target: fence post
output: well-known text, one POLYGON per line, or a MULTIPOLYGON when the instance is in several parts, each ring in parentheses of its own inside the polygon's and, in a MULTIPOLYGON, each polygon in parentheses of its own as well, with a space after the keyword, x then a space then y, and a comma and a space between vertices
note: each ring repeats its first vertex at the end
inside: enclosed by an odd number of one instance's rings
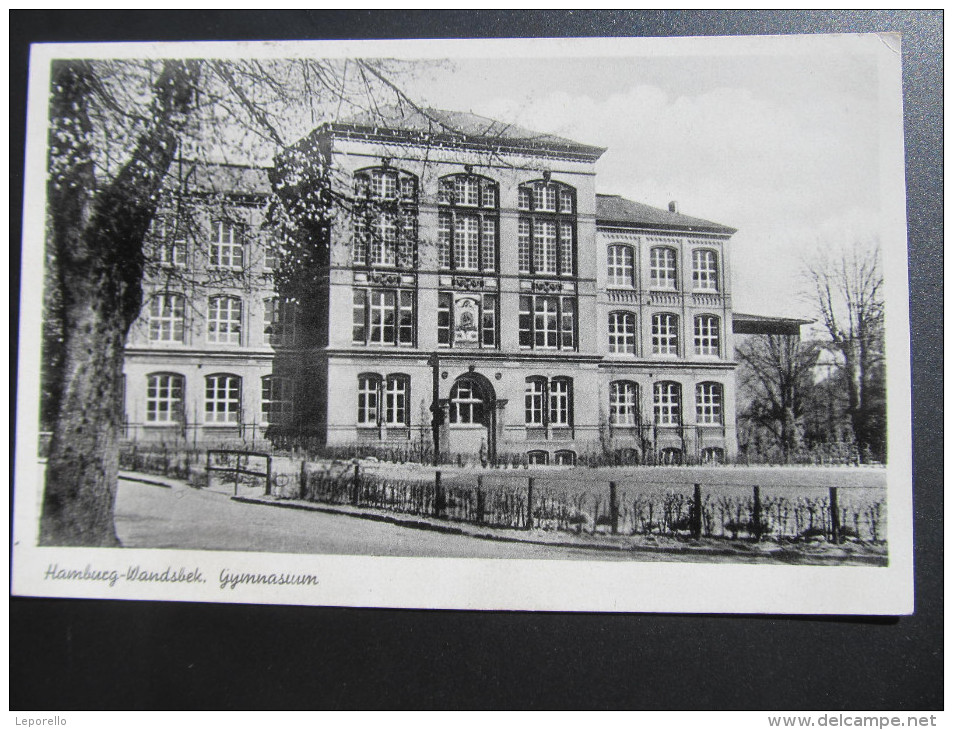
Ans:
POLYGON ((357 506, 359 503, 360 475, 360 467, 359 463, 355 462, 354 467, 353 489, 351 499, 351 504, 357 506))
POLYGON ((211 450, 207 451, 206 470, 206 482, 205 486, 210 488, 211 484, 211 468, 212 454, 211 450))
POLYGON ((529 477, 528 480, 527 501, 526 508, 526 520, 525 529, 533 529, 533 522, 534 498, 534 477, 529 477))
POLYGON ((702 509, 702 498, 701 485, 697 483, 694 486, 694 490, 691 517, 691 534, 693 538, 700 539, 702 532, 703 520, 702 509))
POLYGON ((307 494, 307 463, 306 459, 302 459, 299 481, 299 498, 305 499, 307 494))
POLYGON ((756 541, 760 541, 762 534, 762 505, 760 491, 760 487, 756 484, 753 488, 753 494, 752 533, 756 541))
POLYGON ((617 534, 618 530, 619 511, 617 497, 617 484, 613 481, 609 481, 609 505, 611 534, 617 534))
POLYGON ((841 539, 841 532, 840 517, 838 501, 838 491, 836 487, 829 487, 831 529, 831 540, 836 544, 840 543, 841 539))
POLYGON ((441 479, 441 470, 435 470, 435 499, 434 508, 435 516, 440 517, 444 516, 445 503, 441 479))
POLYGON ((266 457, 267 462, 266 471, 266 482, 265 495, 270 497, 271 493, 272 463, 272 459, 270 455, 266 457))
POLYGON ((483 480, 482 476, 477 476, 477 488, 476 499, 477 503, 476 507, 477 511, 477 524, 483 524, 484 520, 484 514, 485 508, 483 488, 483 480))
POLYGON ((239 483, 241 464, 241 455, 239 452, 236 456, 236 461, 234 481, 234 493, 237 497, 239 483))

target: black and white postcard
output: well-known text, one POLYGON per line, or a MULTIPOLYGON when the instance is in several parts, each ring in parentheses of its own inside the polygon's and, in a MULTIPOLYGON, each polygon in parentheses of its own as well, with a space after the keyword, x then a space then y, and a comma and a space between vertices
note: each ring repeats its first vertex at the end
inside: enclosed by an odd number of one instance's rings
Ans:
POLYGON ((908 290, 899 36, 873 34, 726 38, 35 45, 31 62, 24 218, 12 586, 16 595, 313 605, 525 610, 904 615, 913 609, 908 290))

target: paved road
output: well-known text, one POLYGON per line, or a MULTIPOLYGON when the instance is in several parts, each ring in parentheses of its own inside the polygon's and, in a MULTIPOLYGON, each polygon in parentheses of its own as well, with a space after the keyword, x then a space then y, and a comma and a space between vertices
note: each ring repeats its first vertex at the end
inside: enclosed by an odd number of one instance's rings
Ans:
MULTIPOLYGON (((630 556, 601 551, 552 547, 532 544, 495 542, 477 538, 438 533, 350 517, 232 502, 226 493, 194 489, 179 485, 170 489, 120 479, 117 498, 116 523, 119 538, 126 547, 283 552, 288 553, 490 558, 631 560, 630 556)), ((640 560, 652 559, 642 554, 640 560)), ((661 561, 670 556, 658 556, 661 561)))

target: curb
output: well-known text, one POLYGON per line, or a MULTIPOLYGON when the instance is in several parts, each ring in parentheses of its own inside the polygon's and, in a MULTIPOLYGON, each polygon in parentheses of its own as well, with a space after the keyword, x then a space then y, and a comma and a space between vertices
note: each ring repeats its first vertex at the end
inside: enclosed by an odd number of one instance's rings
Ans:
POLYGON ((169 489, 173 488, 171 484, 153 479, 146 478, 136 475, 138 473, 132 472, 121 472, 117 475, 120 480, 145 484, 159 487, 169 489))
MULTIPOLYGON (((793 555, 780 549, 764 553, 741 553, 727 549, 707 548, 679 548, 628 546, 594 543, 577 543, 562 541, 528 539, 495 534, 468 531, 461 528, 418 520, 364 512, 354 512, 324 506, 262 499, 253 497, 231 496, 231 500, 236 502, 351 517, 416 529, 499 542, 537 545, 569 549, 598 550, 606 552, 655 555, 662 554, 692 556, 764 558, 764 562, 797 563, 793 555)), ((887 558, 876 556, 804 556, 809 559, 805 564, 812 560, 822 561, 826 563, 858 562, 864 565, 887 565, 887 558)))

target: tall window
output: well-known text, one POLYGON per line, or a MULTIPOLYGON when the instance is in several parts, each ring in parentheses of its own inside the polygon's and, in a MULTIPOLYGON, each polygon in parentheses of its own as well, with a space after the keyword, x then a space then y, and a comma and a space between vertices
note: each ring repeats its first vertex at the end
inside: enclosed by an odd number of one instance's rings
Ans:
POLYGON ((609 313, 608 324, 609 353, 634 355, 636 351, 635 330, 636 326, 634 313, 630 312, 617 311, 609 313))
POLYGON ((657 313, 652 315, 652 338, 653 354, 670 356, 678 354, 678 319, 677 315, 666 313, 657 313))
POLYGON ((357 419, 358 425, 378 425, 380 409, 380 396, 381 376, 374 374, 363 374, 358 377, 358 408, 357 419))
POLYGON ((629 427, 638 425, 638 392, 636 383, 629 381, 612 381, 610 385, 609 419, 612 426, 629 427))
POLYGON ((678 383, 667 381, 655 383, 654 390, 654 400, 655 422, 657 426, 678 426, 681 422, 681 388, 678 383))
POLYGON ((154 373, 147 376, 146 419, 148 423, 181 423, 184 415, 183 406, 184 379, 181 375, 170 373, 154 373))
POLYGON ((410 383, 409 376, 400 374, 388 376, 385 386, 385 397, 384 422, 389 426, 409 426, 410 383))
POLYGON ((266 342, 274 346, 287 346, 295 343, 296 325, 295 321, 296 309, 295 302, 285 299, 275 297, 264 300, 264 332, 266 342))
POLYGON ((469 378, 462 378, 453 385, 450 394, 450 400, 449 419, 451 424, 481 424, 485 422, 485 404, 479 386, 469 378))
POLYGON ((414 269, 417 264, 417 245, 418 191, 417 178, 409 173, 391 168, 373 168, 359 171, 355 175, 355 193, 358 203, 355 219, 352 255, 355 266, 397 267, 403 269, 414 269))
POLYGON ((262 422, 269 424, 286 424, 291 421, 293 410, 294 381, 285 377, 270 375, 262 378, 262 422))
POLYGON ((210 245, 210 257, 209 262, 211 267, 226 269, 241 269, 244 265, 243 229, 240 225, 223 220, 219 220, 212 223, 212 235, 210 245))
POLYGON ((696 420, 699 425, 720 425, 723 421, 723 408, 722 387, 719 383, 709 382, 703 382, 696 385, 696 420))
POLYGON ((533 376, 526 379, 525 402, 525 422, 528 427, 571 427, 573 418, 572 379, 564 377, 547 378, 542 376, 533 376))
POLYGON ((241 398, 241 378, 237 376, 228 374, 217 374, 206 377, 205 410, 205 422, 209 424, 238 424, 240 420, 241 398))
POLYGON ((240 345, 242 328, 242 303, 239 298, 228 296, 211 297, 209 301, 207 322, 208 330, 208 341, 211 343, 240 345))
POLYGON ((439 347, 469 347, 494 348, 498 346, 497 325, 497 295, 444 292, 438 292, 437 324, 437 338, 439 347))
POLYGON ((519 187, 519 199, 520 217, 518 231, 518 265, 520 273, 550 275, 573 275, 575 268, 576 197, 574 189, 561 183, 538 181, 519 187))
POLYGON ((413 292, 408 290, 369 289, 353 289, 353 310, 352 341, 357 344, 400 346, 414 346, 414 299, 413 292))
POLYGON ((445 177, 440 180, 438 201, 440 206, 438 225, 438 261, 440 268, 457 270, 493 272, 497 267, 498 229, 498 184, 488 178, 471 174, 458 174, 445 177))
POLYGON ((608 246, 608 277, 607 284, 611 287, 634 287, 634 260, 633 247, 626 245, 617 244, 608 246))
POLYGON ((519 341, 521 347, 532 349, 557 349, 570 350, 575 349, 575 298, 567 296, 523 295, 520 299, 519 324, 519 341))
POLYGON ((707 249, 695 249, 692 254, 693 266, 693 289, 703 291, 718 291, 718 275, 717 254, 715 251, 707 249))
POLYGON ((156 263, 166 266, 182 267, 186 265, 186 247, 185 224, 178 222, 176 218, 170 215, 161 215, 154 218, 150 233, 154 243, 154 259, 156 263))
POLYGON ((179 294, 168 292, 161 292, 154 295, 149 305, 149 339, 153 342, 184 342, 184 297, 179 294))
POLYGON ((696 354, 703 356, 720 356, 719 318, 712 315, 700 315, 695 318, 694 323, 694 341, 696 354))
POLYGON ((677 290, 677 255, 675 249, 667 247, 653 247, 650 252, 650 280, 651 288, 677 290))
POLYGON ((357 417, 358 425, 371 426, 408 427, 410 423, 410 377, 403 374, 392 374, 385 377, 372 373, 365 373, 358 376, 358 410, 357 417))

